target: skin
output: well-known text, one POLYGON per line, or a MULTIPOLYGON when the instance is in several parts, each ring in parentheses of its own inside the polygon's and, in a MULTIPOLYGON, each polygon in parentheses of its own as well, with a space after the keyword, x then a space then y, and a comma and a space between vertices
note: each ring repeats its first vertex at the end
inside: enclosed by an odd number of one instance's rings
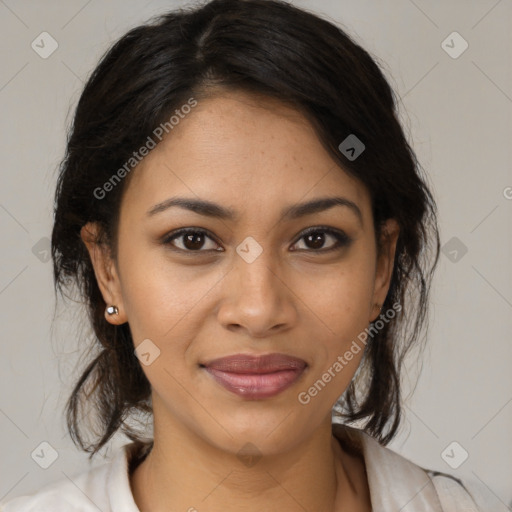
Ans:
POLYGON ((371 510, 363 458, 346 452, 331 433, 331 408, 350 382, 360 362, 362 350, 306 405, 299 403, 297 396, 315 383, 378 314, 389 288, 399 227, 391 218, 385 226, 384 249, 378 259, 369 193, 363 185, 343 171, 322 146, 309 122, 299 113, 275 101, 239 92, 224 92, 201 101, 139 165, 129 177, 121 203, 117 260, 112 260, 106 248, 93 242, 98 226, 88 223, 82 230, 82 238, 89 251, 105 303, 117 305, 120 314, 106 317, 113 324, 129 323, 135 347, 148 338, 159 348, 160 354, 149 366, 141 366, 151 384, 154 415, 154 449, 130 477, 134 498, 140 511, 295 511, 371 510), (260 400, 248 400, 226 391, 198 363, 236 353, 266 354, 274 351, 302 358, 309 365, 298 381, 277 396, 260 400), (172 196, 206 199, 235 210, 240 215, 235 221, 211 218, 176 206, 149 217, 148 209, 172 196), (362 222, 350 208, 338 206, 294 220, 280 220, 281 208, 321 197, 341 196, 354 202, 362 213, 362 222), (352 239, 350 244, 325 253, 338 242, 322 229, 324 240, 316 243, 301 234, 305 229, 324 225, 342 231, 352 239), (183 227, 202 228, 212 234, 191 245, 183 235, 165 244, 164 235, 183 227), (235 250, 250 235, 264 251, 249 264, 235 250), (247 442, 255 445, 261 458, 250 467, 236 455, 247 442))

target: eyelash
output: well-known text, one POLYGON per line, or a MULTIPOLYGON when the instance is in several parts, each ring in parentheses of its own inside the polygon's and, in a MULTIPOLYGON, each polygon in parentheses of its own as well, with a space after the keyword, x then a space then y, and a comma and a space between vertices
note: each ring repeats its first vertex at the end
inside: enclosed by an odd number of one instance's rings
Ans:
MULTIPOLYGON (((303 251, 317 253, 326 253, 346 247, 350 245, 353 240, 345 234, 345 233, 326 226, 318 226, 309 228, 302 232, 300 237, 295 240, 294 245, 304 238, 311 234, 324 233, 332 236, 336 239, 336 243, 331 247, 327 249, 300 249, 297 251, 303 251)), ((209 252, 213 251, 217 252, 221 252, 216 249, 210 250, 196 250, 196 251, 178 248, 172 245, 173 240, 189 234, 200 234, 206 236, 218 244, 214 237, 209 234, 209 232, 201 228, 183 228, 170 233, 161 241, 165 245, 169 245, 172 250, 179 252, 191 254, 194 253, 209 252)))

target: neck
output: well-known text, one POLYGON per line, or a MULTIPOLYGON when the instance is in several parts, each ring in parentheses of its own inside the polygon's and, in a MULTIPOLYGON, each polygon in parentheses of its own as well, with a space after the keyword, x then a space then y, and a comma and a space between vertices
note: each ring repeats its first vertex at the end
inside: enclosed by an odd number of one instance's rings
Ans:
MULTIPOLYGON (((136 468, 131 478, 134 498, 141 512, 156 512, 167 510, 222 512, 233 510, 251 512, 266 510, 285 510, 291 512, 301 512, 308 510, 327 512, 345 508, 348 504, 357 505, 357 486, 351 475, 352 458, 344 453, 332 432, 330 416, 307 438, 287 451, 271 455, 263 455, 256 452, 241 457, 239 453, 220 450, 189 430, 175 425, 161 429, 156 421, 153 449, 143 462, 136 468)), ((360 510, 356 505, 350 510, 360 510)))

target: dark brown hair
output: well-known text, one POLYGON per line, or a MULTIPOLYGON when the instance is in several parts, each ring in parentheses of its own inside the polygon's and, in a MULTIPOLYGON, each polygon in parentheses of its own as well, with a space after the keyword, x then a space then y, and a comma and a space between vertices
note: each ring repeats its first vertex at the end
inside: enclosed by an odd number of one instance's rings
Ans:
POLYGON ((318 16, 279 0, 214 0, 201 6, 169 12, 129 31, 106 52, 88 80, 77 105, 57 183, 52 244, 55 290, 60 292, 74 284, 87 307, 97 352, 76 384, 67 404, 67 425, 74 442, 93 456, 119 429, 132 440, 140 440, 140 433, 127 422, 133 412, 151 415, 151 387, 137 359, 128 323, 116 327, 104 320, 105 303, 100 292, 86 247, 80 237, 80 229, 88 222, 97 222, 101 227, 100 243, 107 244, 116 258, 116 230, 125 178, 100 199, 96 193, 171 114, 192 97, 199 101, 213 91, 239 89, 275 98, 302 112, 309 119, 324 147, 347 173, 357 178, 370 191, 376 240, 380 241, 381 225, 387 218, 395 218, 400 228, 391 283, 383 311, 400 302, 401 310, 369 339, 358 373, 337 403, 334 412, 346 422, 362 421, 364 430, 385 445, 395 436, 401 420, 400 374, 404 357, 412 346, 419 346, 419 334, 426 318, 431 277, 439 257, 439 238, 436 216, 436 206, 416 158, 398 122, 397 99, 375 60, 340 28, 318 16), (90 444, 86 442, 80 427, 81 411, 85 404, 94 410, 100 430, 90 444), (351 161, 337 147, 351 133, 366 145, 359 157, 351 161))

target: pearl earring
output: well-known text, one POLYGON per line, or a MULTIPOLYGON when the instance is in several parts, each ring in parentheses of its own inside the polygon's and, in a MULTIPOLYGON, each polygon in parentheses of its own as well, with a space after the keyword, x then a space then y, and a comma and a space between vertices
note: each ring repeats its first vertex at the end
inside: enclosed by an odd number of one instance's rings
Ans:
POLYGON ((113 305, 106 307, 106 311, 108 315, 117 315, 119 311, 118 312, 118 308, 114 305, 113 305))

